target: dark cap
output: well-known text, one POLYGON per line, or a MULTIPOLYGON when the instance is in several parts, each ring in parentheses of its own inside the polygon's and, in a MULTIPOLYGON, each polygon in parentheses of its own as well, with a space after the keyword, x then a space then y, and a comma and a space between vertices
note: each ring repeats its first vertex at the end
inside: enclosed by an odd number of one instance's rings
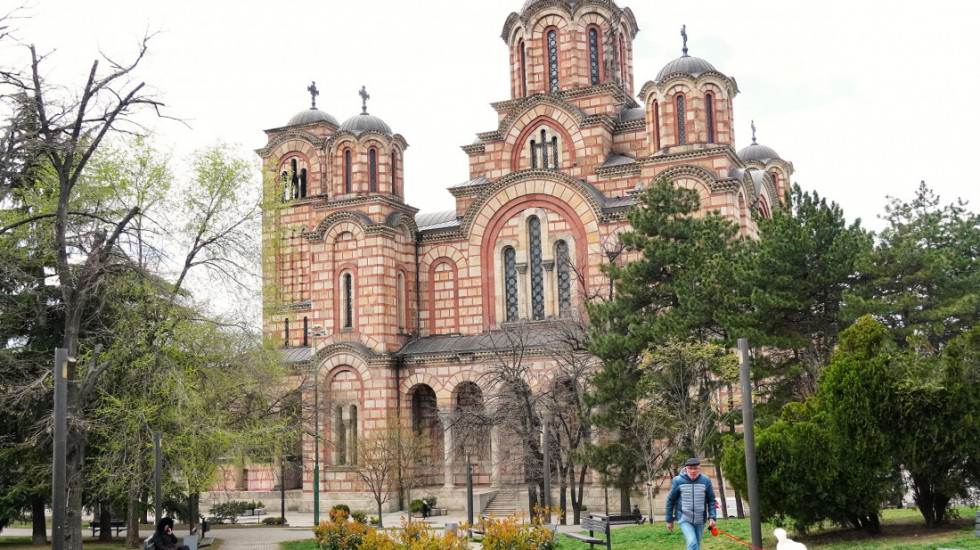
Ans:
POLYGON ((700 460, 697 458, 691 458, 687 460, 686 460, 684 464, 685 467, 692 466, 700 466, 700 460))

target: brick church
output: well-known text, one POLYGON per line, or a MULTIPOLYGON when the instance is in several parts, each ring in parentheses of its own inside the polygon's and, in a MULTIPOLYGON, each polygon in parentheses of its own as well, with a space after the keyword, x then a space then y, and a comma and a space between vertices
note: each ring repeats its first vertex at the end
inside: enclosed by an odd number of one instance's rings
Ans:
MULTIPOLYGON (((638 27, 632 11, 609 0, 527 0, 520 10, 507 16, 501 34, 510 63, 511 96, 490 105, 497 113, 497 127, 481 129, 461 153, 469 156, 469 173, 448 190, 455 198, 455 210, 425 214, 404 201, 403 161, 409 153, 408 140, 370 111, 364 89, 364 110, 340 123, 334 116, 315 106, 298 112, 286 125, 266 131, 269 143, 258 152, 276 179, 277 207, 266 211, 265 241, 273 243, 276 287, 266 292, 265 332, 280 342, 307 407, 318 399, 321 507, 343 502, 354 508, 375 509, 353 470, 359 443, 401 413, 402 420, 432 436, 432 460, 444 466, 426 479, 424 493, 440 496, 440 505, 462 507, 460 433, 446 424, 450 414, 461 407, 476 407, 490 391, 484 376, 489 364, 488 335, 514 325, 543 327, 579 309, 583 301, 612 292, 610 282, 600 270, 602 263, 627 260, 615 235, 629 228, 625 216, 640 190, 662 177, 699 193, 703 210, 715 210, 738 223, 747 237, 756 233, 753 215, 768 216, 788 188, 794 166, 755 141, 737 151, 734 140, 733 101, 739 90, 735 79, 703 59, 689 55, 685 31, 680 55, 639 82, 635 81, 632 50, 638 27)), ((512 489, 518 478, 505 465, 510 448, 493 429, 472 459, 477 493, 485 496, 512 489)), ((308 435, 297 450, 302 463, 286 481, 286 488, 296 490, 300 510, 312 509, 314 440, 308 435)), ((278 467, 257 465, 236 475, 233 485, 242 490, 267 491, 278 485, 278 467)), ((547 386, 554 362, 544 353, 528 353, 536 391, 547 386)))

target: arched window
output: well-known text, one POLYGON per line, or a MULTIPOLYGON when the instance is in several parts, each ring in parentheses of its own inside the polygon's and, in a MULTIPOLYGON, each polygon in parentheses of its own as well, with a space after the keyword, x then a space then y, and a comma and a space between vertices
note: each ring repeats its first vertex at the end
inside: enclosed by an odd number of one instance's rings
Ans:
POLYGON ((679 94, 676 98, 676 119, 677 141, 677 145, 686 144, 686 132, 685 109, 685 103, 684 96, 679 94))
POLYGON ((290 341, 290 333, 289 320, 288 318, 284 320, 284 334, 285 338, 284 347, 289 347, 290 341))
POLYGON ((539 320, 544 319, 545 314, 544 301, 544 293, 541 238, 541 223, 539 218, 535 217, 530 217, 528 221, 528 243, 531 283, 531 311, 533 320, 539 320))
POLYGON ((526 57, 526 53, 524 41, 522 39, 518 44, 518 50, 520 70, 519 96, 523 97, 527 95, 526 57))
POLYGON ((350 149, 346 149, 344 152, 344 193, 352 193, 352 153, 350 149))
POLYGON ((307 190, 307 169, 303 168, 300 172, 299 183, 300 183, 299 188, 300 197, 305 197, 308 195, 307 190))
POLYGON ((397 167, 398 169, 397 151, 392 148, 391 157, 391 170, 392 192, 393 194, 398 195, 399 193, 397 182, 397 167))
POLYGON ((707 125, 708 141, 710 143, 715 143, 714 113, 713 94, 707 93, 705 97, 706 121, 707 125))
POLYGON ((506 322, 518 321, 519 309, 517 279, 516 260, 516 250, 512 247, 506 247, 503 251, 504 267, 504 271, 503 275, 504 279, 506 322))
POLYGON ((298 162, 296 158, 292 158, 291 161, 291 182, 292 184, 291 199, 295 199, 300 197, 299 173, 298 170, 298 162))
POLYGON ((351 272, 345 272, 342 276, 342 288, 341 292, 342 300, 342 307, 341 311, 342 321, 342 327, 345 329, 353 329, 353 281, 351 272))
POLYGON ((547 32, 547 49, 549 77, 549 92, 557 92, 559 89, 559 67, 558 44, 557 30, 552 29, 547 32))
POLYGON ((398 273, 396 285, 396 313, 399 333, 405 333, 406 321, 406 310, 405 306, 406 302, 405 295, 405 278, 403 273, 398 273))
POLYGON ((600 83, 600 64, 599 41, 599 31, 595 26, 589 28, 588 32, 589 48, 590 76, 590 82, 592 85, 596 85, 600 83))
POLYGON ((540 132, 540 141, 534 140, 530 140, 531 158, 531 167, 534 169, 540 168, 547 169, 557 169, 559 162, 558 137, 553 135, 549 140, 546 129, 542 128, 540 132))
POLYGON ((659 102, 655 100, 652 106, 654 118, 654 122, 653 137, 655 149, 658 150, 661 148, 660 134, 661 132, 660 123, 659 102))
POLYGON ((556 242, 555 253, 557 276, 558 311, 559 316, 566 316, 570 314, 571 310, 571 269, 568 244, 564 240, 556 242))
POLYGON ((335 440, 336 462, 337 466, 354 465, 357 463, 357 405, 338 405, 335 409, 335 440))
POLYGON ((369 161, 370 183, 370 192, 377 192, 378 167, 377 164, 377 151, 374 147, 369 150, 369 161))
POLYGON ((618 43, 620 55, 620 71, 622 84, 624 87, 628 86, 627 58, 626 53, 625 40, 622 34, 620 34, 618 43))

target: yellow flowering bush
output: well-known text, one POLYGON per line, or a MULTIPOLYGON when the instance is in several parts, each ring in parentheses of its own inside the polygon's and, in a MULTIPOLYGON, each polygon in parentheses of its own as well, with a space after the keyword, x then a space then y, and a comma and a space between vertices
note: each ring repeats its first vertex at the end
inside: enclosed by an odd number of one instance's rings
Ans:
POLYGON ((497 518, 491 515, 488 519, 483 519, 480 523, 484 536, 482 542, 483 550, 554 550, 557 545, 557 533, 547 527, 545 518, 549 518, 551 513, 546 509, 535 509, 535 515, 528 521, 526 514, 514 515, 503 518, 497 518))
POLYGON ((466 550, 468 542, 461 529, 455 532, 451 531, 437 531, 429 530, 424 522, 416 522, 409 520, 403 522, 401 530, 389 533, 374 531, 365 536, 360 547, 361 550, 466 550))
POLYGON ((364 537, 375 531, 363 523, 349 521, 348 513, 341 509, 330 510, 329 520, 321 522, 312 528, 316 538, 318 547, 330 550, 356 550, 362 546, 364 537))

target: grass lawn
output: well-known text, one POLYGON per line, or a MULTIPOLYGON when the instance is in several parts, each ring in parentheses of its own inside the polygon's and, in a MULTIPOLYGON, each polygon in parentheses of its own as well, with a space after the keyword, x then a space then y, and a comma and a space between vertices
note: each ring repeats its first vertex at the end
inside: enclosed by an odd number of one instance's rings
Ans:
MULTIPOLYGON (((927 530, 920 514, 914 510, 884 510, 882 521, 882 535, 870 535, 862 531, 831 528, 813 531, 805 536, 798 536, 791 532, 790 537, 799 542, 803 542, 811 550, 932 550, 943 547, 971 550, 980 550, 980 539, 974 536, 975 509, 960 508, 961 518, 950 525, 927 530)), ((633 526, 614 529, 612 533, 612 546, 614 550, 682 549, 686 545, 679 528, 669 533, 661 520, 654 525, 633 526)), ((703 550, 740 550, 749 548, 721 534, 716 538, 706 533, 702 545, 703 550)), ((751 540, 749 520, 730 520, 718 522, 718 528, 745 541, 751 540)), ((315 540, 286 542, 280 545, 283 550, 316 550, 315 540)), ((585 544, 560 536, 558 550, 589 550, 585 544)), ((763 524, 763 549, 775 549, 776 541, 772 535, 773 525, 763 524)))

